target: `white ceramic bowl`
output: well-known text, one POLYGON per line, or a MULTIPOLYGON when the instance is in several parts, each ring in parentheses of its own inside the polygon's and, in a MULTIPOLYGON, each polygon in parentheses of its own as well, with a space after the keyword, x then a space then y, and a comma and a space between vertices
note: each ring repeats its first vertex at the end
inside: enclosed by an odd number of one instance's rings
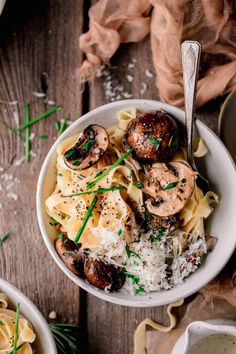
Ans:
POLYGON ((0 292, 6 294, 9 300, 9 309, 15 310, 17 303, 20 303, 20 312, 23 316, 29 320, 33 327, 36 334, 36 339, 35 344, 37 353, 45 354, 47 353, 54 354, 58 354, 56 347, 52 334, 46 321, 35 305, 22 293, 16 288, 4 280, 0 278, 0 292))
POLYGON ((131 100, 120 101, 102 106, 88 113, 73 123, 56 141, 49 152, 45 160, 40 173, 37 189, 37 212, 38 220, 42 235, 45 243, 54 260, 66 275, 79 286, 94 295, 102 299, 121 305, 141 307, 157 306, 170 303, 179 299, 187 297, 197 291, 215 277, 222 269, 229 259, 235 249, 236 241, 236 219, 235 215, 236 205, 236 169, 233 161, 225 147, 217 137, 209 128, 199 121, 197 121, 197 125, 200 135, 207 144, 209 151, 202 161, 205 166, 205 172, 211 182, 213 191, 217 192, 221 200, 214 212, 207 222, 207 232, 212 235, 218 238, 218 242, 213 252, 209 254, 205 262, 196 272, 186 279, 184 283, 173 289, 168 291, 155 292, 140 296, 133 296, 117 292, 107 293, 94 287, 78 277, 69 270, 64 264, 58 255, 54 247, 54 242, 57 232, 49 224, 50 219, 46 213, 44 205, 46 199, 53 191, 55 183, 56 148, 66 138, 83 130, 86 126, 95 122, 106 127, 114 125, 117 120, 117 113, 122 110, 126 110, 135 107, 141 111, 159 110, 163 109, 170 113, 178 120, 184 122, 184 115, 183 111, 175 107, 156 101, 135 99, 131 100))

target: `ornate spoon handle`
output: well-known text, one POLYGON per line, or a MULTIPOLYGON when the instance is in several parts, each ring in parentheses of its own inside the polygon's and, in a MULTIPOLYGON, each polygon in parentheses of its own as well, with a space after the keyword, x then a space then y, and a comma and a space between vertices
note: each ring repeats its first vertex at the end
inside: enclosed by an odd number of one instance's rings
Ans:
POLYGON ((195 107, 196 87, 198 78, 199 64, 201 52, 201 46, 199 42, 193 41, 184 41, 181 46, 182 59, 183 77, 184 84, 185 106, 185 122, 187 134, 187 159, 194 169, 195 165, 193 157, 193 150, 192 146, 194 117, 195 107))

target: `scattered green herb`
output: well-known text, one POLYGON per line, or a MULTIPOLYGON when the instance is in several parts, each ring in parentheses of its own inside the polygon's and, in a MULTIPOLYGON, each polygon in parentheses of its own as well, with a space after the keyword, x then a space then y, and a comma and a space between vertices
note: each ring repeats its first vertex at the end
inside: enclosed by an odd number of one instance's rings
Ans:
POLYGON ((53 113, 55 113, 61 107, 58 105, 51 108, 47 111, 38 116, 37 116, 29 121, 28 123, 24 123, 24 124, 17 128, 13 128, 12 131, 16 132, 24 130, 35 123, 47 117, 53 113))
POLYGON ((134 149, 134 147, 133 147, 130 149, 116 161, 104 171, 98 176, 92 182, 88 183, 86 188, 87 190, 93 187, 98 181, 104 177, 113 169, 126 159, 132 152, 134 149))
POLYGON ((137 295, 144 291, 144 286, 143 285, 141 286, 135 290, 135 295, 137 295))
POLYGON ((79 166, 81 163, 81 161, 77 160, 75 161, 74 162, 73 160, 72 165, 77 166, 79 166))
POLYGON ((163 191, 171 189, 175 187, 176 187, 176 185, 180 182, 178 181, 174 182, 168 184, 163 188, 162 189, 163 191))
POLYGON ((0 326, 3 326, 4 324, 0 319, 0 326))
POLYGON ((122 229, 119 229, 118 232, 118 236, 121 236, 122 232, 122 229))
POLYGON ((147 138, 152 144, 156 146, 156 150, 158 150, 160 146, 161 142, 162 141, 151 137, 149 138, 147 138))
MULTIPOLYGON (((18 346, 16 352, 17 352, 27 343, 22 343, 22 344, 18 346)), ((13 354, 13 351, 12 351, 8 354, 13 354)))
POLYGON ((127 243, 126 242, 125 249, 125 250, 127 254, 128 258, 130 258, 131 254, 130 248, 129 247, 127 243))
POLYGON ((104 188, 100 188, 96 190, 90 191, 86 191, 73 194, 69 195, 63 195, 63 197, 72 197, 76 196, 92 194, 108 192, 109 191, 122 190, 126 188, 123 186, 113 186, 115 187, 104 188))
POLYGON ((61 232, 58 236, 59 239, 63 240, 63 242, 65 245, 68 241, 68 240, 64 234, 62 233, 61 232))
POLYGON ((85 150, 86 151, 90 149, 90 147, 94 145, 94 141, 93 141, 89 139, 89 140, 84 143, 81 147, 81 149, 85 150))
POLYGON ((68 119, 67 118, 63 118, 60 125, 59 129, 56 131, 58 131, 58 135, 60 135, 65 131, 67 124, 68 119))
POLYGON ((168 147, 170 147, 173 141, 174 135, 171 135, 171 136, 168 143, 168 147))
POLYGON ((19 320, 20 312, 20 303, 18 303, 16 307, 16 317, 15 324, 14 341, 13 350, 12 354, 16 354, 17 353, 17 349, 18 333, 19 320))
POLYGON ((5 241, 9 238, 9 234, 7 233, 3 235, 2 235, 0 239, 0 246, 2 246, 5 241))
POLYGON ((125 248, 128 258, 130 258, 132 254, 138 258, 140 259, 140 256, 135 252, 131 250, 130 250, 129 246, 126 242, 125 248))
POLYGON ((141 189, 145 186, 141 183, 133 183, 133 185, 139 189, 141 189))
MULTIPOLYGON (((28 162, 30 161, 30 128, 28 125, 25 129, 25 161, 28 162)), ((25 104, 24 111, 25 124, 28 124, 30 121, 30 109, 29 104, 25 104)))
POLYGON ((60 177, 64 175, 61 173, 57 173, 57 176, 61 176, 60 177))
POLYGON ((97 196, 95 196, 92 201, 91 205, 90 205, 88 210, 85 216, 81 226, 78 231, 76 236, 74 242, 77 244, 82 234, 89 219, 96 204, 98 199, 97 196))
POLYGON ((72 148, 65 153, 65 156, 67 159, 72 158, 74 158, 72 157, 76 154, 77 150, 74 146, 73 148, 72 148))
POLYGON ((103 174, 104 171, 100 171, 94 176, 96 177, 101 176, 99 175, 103 174))
POLYGON ((52 221, 48 223, 52 226, 56 226, 60 223, 58 221, 53 218, 51 218, 52 221))
POLYGON ((39 138, 41 140, 47 140, 48 138, 48 136, 46 135, 40 135, 39 138))
POLYGON ((154 242, 160 242, 162 239, 164 235, 164 230, 162 229, 160 229, 154 237, 154 242))
POLYGON ((126 276, 132 280, 132 284, 134 285, 139 283, 140 279, 139 277, 133 274, 127 272, 125 268, 123 268, 125 267, 121 268, 121 272, 126 275, 126 276))
POLYGON ((55 122, 56 129, 59 135, 60 127, 60 122, 58 121, 55 122))

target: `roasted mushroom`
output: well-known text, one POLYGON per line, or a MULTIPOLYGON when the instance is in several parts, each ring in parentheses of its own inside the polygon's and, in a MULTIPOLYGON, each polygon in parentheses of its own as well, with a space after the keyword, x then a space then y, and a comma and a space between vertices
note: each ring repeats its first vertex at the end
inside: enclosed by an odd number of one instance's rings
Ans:
POLYGON ((146 206, 150 213, 163 217, 167 217, 178 213, 184 206, 192 195, 194 189, 196 173, 185 163, 179 161, 166 164, 162 163, 158 167, 154 167, 150 170, 144 183, 143 192, 147 194, 151 197, 145 202, 146 206))
POLYGON ((90 283, 97 287, 101 289, 107 289, 111 291, 118 290, 122 287, 125 280, 125 276, 121 272, 119 268, 111 264, 109 264, 102 260, 98 259, 93 259, 92 257, 88 256, 85 261, 84 268, 84 272, 85 276, 90 283))
POLYGON ((163 111, 158 111, 156 112, 148 112, 139 114, 130 124, 128 127, 126 135, 126 140, 129 146, 134 148, 134 154, 140 161, 145 163, 164 162, 170 161, 172 157, 177 150, 179 145, 178 130, 177 124, 170 114, 163 111))
POLYGON ((109 145, 109 138, 106 129, 101 126, 96 124, 92 124, 85 128, 82 134, 74 146, 68 150, 64 154, 64 161, 66 165, 70 168, 74 170, 82 170, 87 168, 96 163, 106 151, 109 145))
POLYGON ((158 231, 162 230, 163 231, 165 235, 167 235, 175 230, 180 227, 180 221, 178 215, 175 215, 167 217, 161 217, 154 215, 153 216, 150 221, 149 226, 152 231, 158 231))
POLYGON ((63 239, 57 238, 55 242, 55 247, 59 255, 62 259, 67 268, 68 268, 74 273, 81 277, 83 276, 83 264, 82 260, 78 255, 79 245, 77 245, 72 241, 68 239, 69 238, 63 239))

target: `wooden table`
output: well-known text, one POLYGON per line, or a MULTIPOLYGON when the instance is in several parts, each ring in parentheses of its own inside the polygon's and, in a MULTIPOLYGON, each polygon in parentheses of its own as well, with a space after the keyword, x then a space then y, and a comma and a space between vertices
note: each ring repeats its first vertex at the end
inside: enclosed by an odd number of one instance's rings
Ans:
MULTIPOLYGON (((0 21, 0 101, 18 101, 17 105, 0 104, 0 186, 0 233, 9 232, 9 238, 0 249, 0 276, 13 284, 26 294, 38 307, 47 319, 50 311, 55 310, 59 316, 58 320, 63 322, 80 323, 83 342, 88 341, 91 353, 101 354, 128 354, 132 353, 134 331, 139 322, 147 317, 166 323, 165 307, 145 309, 123 307, 107 303, 81 290, 67 278, 55 264, 45 246, 39 231, 36 214, 35 201, 36 185, 39 171, 43 161, 56 136, 55 121, 66 115, 73 121, 91 109, 110 101, 105 91, 107 76, 103 76, 85 88, 84 92, 80 93, 79 80, 75 70, 81 65, 83 56, 78 47, 78 36, 88 28, 87 12, 89 5, 89 0, 42 0, 26 1, 8 0, 0 21), (14 118, 18 114, 22 123, 24 102, 30 102, 32 117, 51 107, 42 99, 31 95, 35 91, 45 93, 47 99, 63 105, 63 109, 51 117, 34 125, 30 131, 36 135, 32 142, 32 155, 30 163, 18 164, 24 153, 24 142, 6 129, 5 124, 16 125, 14 118), (48 134, 48 140, 39 140, 38 135, 48 134)), ((136 98, 158 99, 158 93, 155 84, 155 77, 147 77, 147 69, 154 73, 148 37, 142 43, 123 46, 112 60, 111 74, 113 85, 124 85, 123 91, 136 98), (141 93, 142 83, 147 83, 147 92, 141 93), (129 82, 127 75, 133 76, 133 83, 129 82), (127 63, 135 63, 134 67, 128 68, 127 63)), ((198 112, 199 118, 208 124, 212 129, 216 131, 219 104, 218 100, 198 112)))

